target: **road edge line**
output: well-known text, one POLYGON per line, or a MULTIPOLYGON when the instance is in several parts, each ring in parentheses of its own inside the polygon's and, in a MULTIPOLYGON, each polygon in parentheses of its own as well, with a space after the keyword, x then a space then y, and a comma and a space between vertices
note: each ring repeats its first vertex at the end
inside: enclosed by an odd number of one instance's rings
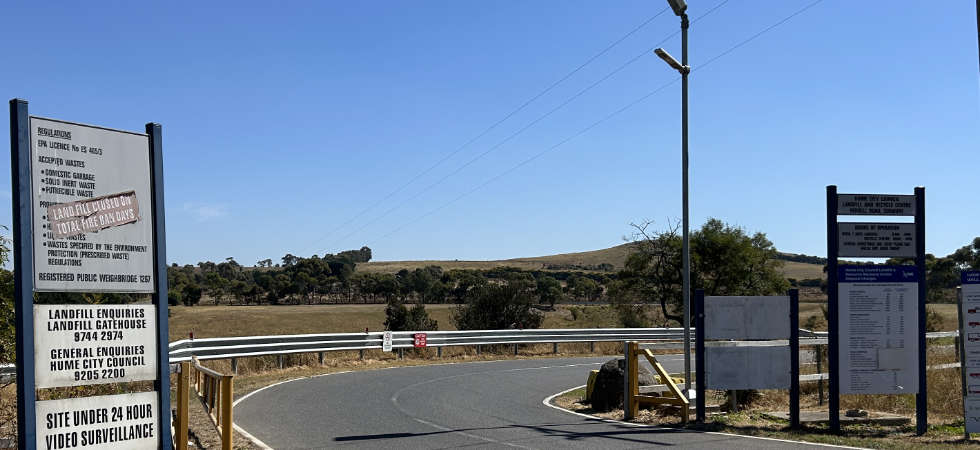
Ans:
POLYGON ((553 399, 574 390, 586 387, 586 385, 581 385, 564 390, 541 400, 544 405, 557 410, 592 420, 618 424, 626 426, 655 428, 675 432, 687 432, 711 434, 754 439, 820 446, 835 448, 862 450, 869 450, 869 448, 848 446, 786 439, 757 436, 744 435, 732 433, 681 429, 672 428, 656 425, 634 423, 598 417, 566 409, 552 403, 553 399))
MULTIPOLYGON (((234 407, 251 396, 266 389, 279 385, 294 381, 338 374, 349 373, 353 371, 340 371, 342 372, 337 372, 304 377, 299 377, 282 381, 256 389, 244 395, 232 403, 232 407, 234 410, 234 407)), ((232 422, 233 428, 257 446, 264 450, 275 450, 269 446, 259 439, 248 432, 242 427, 236 423, 232 422)))

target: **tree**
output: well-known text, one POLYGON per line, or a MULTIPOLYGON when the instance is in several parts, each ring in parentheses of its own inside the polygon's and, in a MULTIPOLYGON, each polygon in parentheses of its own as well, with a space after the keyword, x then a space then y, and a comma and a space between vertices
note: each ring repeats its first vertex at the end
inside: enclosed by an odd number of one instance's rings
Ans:
POLYGON ((195 305, 200 301, 202 294, 202 290, 200 286, 196 283, 192 283, 183 286, 181 293, 181 299, 182 303, 186 306, 191 306, 195 305))
POLYGON ((553 307, 555 303, 561 299, 562 295, 561 285, 559 281, 550 276, 542 276, 537 279, 536 290, 540 303, 546 303, 553 307))
POLYGON ((205 281, 206 291, 209 297, 211 297, 215 305, 217 305, 226 292, 228 281, 223 278, 216 272, 212 271, 207 273, 205 276, 205 281))
POLYGON ((980 270, 980 237, 975 237, 971 243, 955 251, 950 257, 957 264, 963 269, 980 270))
MULTIPOLYGON (((782 262, 776 258, 779 253, 763 233, 747 234, 742 228, 731 226, 712 218, 691 235, 691 289, 704 289, 707 295, 767 295, 784 293, 789 284, 778 270, 782 262)), ((642 321, 628 316, 642 313, 638 305, 652 300, 659 303, 662 317, 682 324, 682 278, 681 241, 676 225, 663 232, 649 232, 650 221, 639 225, 634 224, 634 252, 628 256, 623 270, 619 272, 618 281, 609 292, 623 320, 642 321)))
POLYGON ((450 272, 450 294, 456 303, 464 303, 467 293, 471 290, 482 286, 487 283, 486 278, 477 275, 474 271, 466 270, 454 270, 450 272))
POLYGON ((10 240, 5 236, 0 236, 0 364, 13 364, 17 358, 15 349, 16 337, 14 299, 14 272, 1 268, 9 261, 10 253, 10 240))
POLYGON ((461 330, 503 329, 515 327, 528 328, 539 328, 543 319, 542 314, 534 310, 530 294, 521 286, 508 284, 506 285, 488 284, 468 291, 466 295, 465 304, 460 305, 453 311, 451 319, 457 328, 461 330))
POLYGON ((282 257, 282 265, 285 267, 289 267, 295 264, 299 259, 299 258, 291 254, 286 254, 286 255, 282 257))
POLYGON ((437 329, 437 321, 430 318, 422 303, 417 303, 409 310, 401 300, 396 299, 389 302, 386 307, 386 319, 384 325, 386 330, 395 331, 432 331, 437 329))

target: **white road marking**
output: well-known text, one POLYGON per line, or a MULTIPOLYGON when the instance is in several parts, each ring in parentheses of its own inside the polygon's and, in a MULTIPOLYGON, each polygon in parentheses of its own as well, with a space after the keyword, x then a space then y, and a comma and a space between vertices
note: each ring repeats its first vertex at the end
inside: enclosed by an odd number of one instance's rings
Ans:
POLYGON ((664 431, 678 432, 701 433, 762 440, 819 446, 847 449, 869 450, 865 448, 821 443, 755 436, 741 435, 730 433, 669 428, 656 425, 633 423, 597 417, 569 410, 556 405, 552 404, 553 399, 568 392, 585 387, 587 385, 580 385, 554 394, 541 401, 544 405, 557 410, 592 420, 634 427, 648 427, 657 428, 664 431))

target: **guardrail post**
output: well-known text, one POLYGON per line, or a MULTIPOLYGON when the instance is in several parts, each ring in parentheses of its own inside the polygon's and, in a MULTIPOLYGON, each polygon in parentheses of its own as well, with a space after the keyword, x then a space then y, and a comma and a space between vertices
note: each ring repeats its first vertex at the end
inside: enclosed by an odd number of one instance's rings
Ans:
POLYGON ((476 347, 476 352, 477 356, 481 355, 481 347, 482 346, 478 345, 476 347))
MULTIPOLYGON (((318 363, 319 365, 323 365, 324 357, 324 352, 319 352, 318 355, 318 363)), ((361 350, 362 352, 364 351, 362 350, 361 350)))
POLYGON ((437 355, 440 359, 442 356, 442 347, 440 346, 441 347, 437 347, 437 355))
POLYGON ((558 352, 558 343, 556 342, 554 343, 553 344, 553 354, 557 354, 558 352))
POLYGON ((284 359, 284 355, 278 355, 277 360, 278 358, 278 365, 280 370, 283 369, 284 369, 285 364, 284 359))
POLYGON ((177 450, 187 450, 188 441, 189 393, 189 376, 190 364, 187 362, 183 362, 178 365, 177 402, 177 410, 175 442, 175 446, 177 450))
POLYGON ((404 357, 404 350, 403 348, 399 348, 398 351, 398 359, 403 359, 404 357))
MULTIPOLYGON (((816 362, 816 370, 817 374, 822 374, 822 363, 823 353, 822 348, 819 344, 815 346, 816 362)), ((824 384, 822 378, 817 380, 818 388, 818 405, 823 405, 824 401, 824 384)))
POLYGON ((630 346, 627 340, 623 342, 624 354, 624 361, 625 361, 623 374, 624 378, 623 383, 623 404, 622 408, 624 413, 624 420, 628 420, 632 419, 630 405, 630 378, 629 380, 631 361, 630 346))
POLYGON ((359 359, 363 360, 364 358, 364 349, 360 349, 359 352, 359 359))
POLYGON ((231 370, 233 374, 237 375, 238 373, 238 363, 237 358, 231 358, 231 370))
POLYGON ((519 351, 518 348, 518 344, 515 343, 514 346, 514 355, 517 356, 519 351))
POLYGON ((232 403, 233 397, 232 393, 233 387, 233 376, 222 377, 221 384, 221 408, 222 450, 232 450, 233 430, 233 412, 232 403))
POLYGON ((590 353, 594 353, 595 351, 595 343, 594 341, 590 341, 590 353))

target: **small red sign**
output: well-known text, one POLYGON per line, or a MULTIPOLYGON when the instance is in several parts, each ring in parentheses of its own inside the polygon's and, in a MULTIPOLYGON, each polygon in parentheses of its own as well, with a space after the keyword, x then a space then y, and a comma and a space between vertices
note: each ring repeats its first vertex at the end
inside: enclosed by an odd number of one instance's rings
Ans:
POLYGON ((427 337, 425 333, 416 333, 413 335, 414 339, 414 347, 426 347, 427 345, 427 337))

